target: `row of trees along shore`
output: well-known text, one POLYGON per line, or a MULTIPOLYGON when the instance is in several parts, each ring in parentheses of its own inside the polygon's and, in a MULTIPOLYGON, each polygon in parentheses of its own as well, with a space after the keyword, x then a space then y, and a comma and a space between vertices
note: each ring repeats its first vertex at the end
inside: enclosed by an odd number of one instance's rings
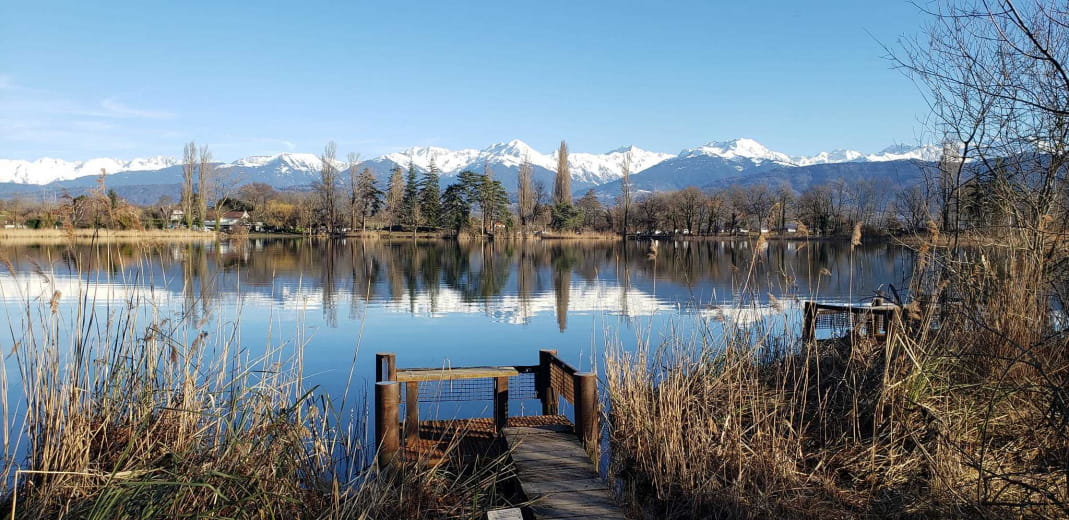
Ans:
POLYGON ((796 191, 788 183, 738 185, 715 189, 686 188, 676 191, 634 194, 628 156, 621 162, 621 188, 611 204, 605 204, 592 189, 576 201, 572 195, 566 142, 561 142, 552 193, 532 178, 533 166, 527 161, 518 170, 516 199, 512 200, 489 166, 480 173, 465 171, 442 190, 440 171, 432 160, 427 170, 393 168, 384 187, 357 154, 349 154, 345 163, 337 160, 335 143, 328 143, 322 155, 322 171, 311 191, 280 191, 262 182, 244 184, 220 174, 213 165, 210 151, 191 142, 184 147, 183 184, 177 205, 166 195, 153 205, 139 208, 122 200, 113 190, 106 190, 104 175, 91 193, 74 197, 64 196, 56 203, 30 203, 17 199, 0 201, 0 220, 36 228, 69 226, 129 229, 173 226, 172 210, 182 210, 178 224, 191 229, 214 219, 214 210, 248 210, 269 230, 316 233, 335 233, 376 230, 484 235, 548 231, 618 233, 714 235, 764 230, 826 236, 846 235, 859 223, 870 234, 916 232, 935 222, 941 231, 987 228, 1006 225, 1021 218, 1021 205, 1006 195, 1005 161, 997 161, 962 182, 964 162, 950 145, 943 160, 926 172, 921 183, 889 192, 874 178, 838 179, 796 191))
MULTIPOLYGON (((167 195, 151 206, 136 207, 106 188, 103 172, 96 188, 85 195, 60 197, 55 203, 31 203, 18 199, 0 201, 0 224, 18 224, 33 228, 57 227, 134 229, 175 226, 199 228, 225 210, 248 210, 267 230, 327 234, 375 230, 480 235, 527 234, 551 230, 557 232, 633 233, 656 235, 711 235, 769 231, 775 233, 844 236, 859 224, 870 235, 923 231, 933 222, 941 232, 1002 227, 1024 219, 1028 204, 1015 194, 1010 175, 1022 166, 1009 157, 973 163, 968 173, 960 145, 946 144, 942 161, 926 168, 920 183, 889 191, 880 180, 869 178, 838 179, 796 190, 788 183, 736 185, 714 189, 689 187, 679 191, 636 193, 631 182, 630 155, 622 160, 620 189, 609 205, 592 188, 577 200, 572 196, 567 142, 561 141, 552 193, 532 177, 533 165, 527 160, 518 168, 516 197, 513 201, 488 164, 481 173, 466 170, 442 190, 441 173, 433 160, 424 172, 412 164, 393 167, 385 185, 351 152, 344 163, 336 158, 336 143, 329 142, 321 155, 321 175, 310 191, 279 190, 260 182, 245 183, 215 168, 209 148, 190 142, 183 149, 181 196, 177 204, 167 195)), ((1056 207, 1065 208, 1066 193, 1058 191, 1056 207)))

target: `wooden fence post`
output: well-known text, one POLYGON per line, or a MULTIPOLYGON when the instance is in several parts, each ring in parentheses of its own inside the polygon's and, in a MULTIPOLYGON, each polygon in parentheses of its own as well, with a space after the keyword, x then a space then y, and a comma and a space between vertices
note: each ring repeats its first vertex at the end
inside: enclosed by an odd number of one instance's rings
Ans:
POLYGON ((593 443, 597 443, 597 379, 594 373, 585 372, 574 374, 575 400, 575 414, 576 432, 583 444, 589 450, 593 443))
POLYGON ((508 413, 508 377, 496 377, 494 385, 494 419, 496 432, 500 434, 507 425, 508 413))
POLYGON ((378 448, 378 461, 381 468, 388 465, 396 456, 400 448, 400 430, 399 426, 400 420, 399 412, 400 404, 400 383, 393 381, 376 382, 375 394, 376 444, 378 448))
POLYGON ((552 363, 557 353, 557 350, 545 349, 539 350, 539 366, 537 388, 539 397, 542 404, 542 415, 555 415, 559 413, 558 408, 558 390, 553 387, 551 377, 552 363))
POLYGON ((412 447, 419 439, 419 407, 418 403, 419 381, 409 381, 405 383, 406 404, 405 423, 405 442, 407 446, 412 447))
POLYGON ((396 381, 396 354, 387 352, 381 352, 376 354, 376 382, 389 381, 396 381))

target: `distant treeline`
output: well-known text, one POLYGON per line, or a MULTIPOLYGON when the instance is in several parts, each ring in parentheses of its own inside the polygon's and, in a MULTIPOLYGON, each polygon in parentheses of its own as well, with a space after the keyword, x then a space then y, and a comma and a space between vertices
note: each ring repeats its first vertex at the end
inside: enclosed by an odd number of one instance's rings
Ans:
POLYGON ((1012 191, 1022 185, 1008 181, 1028 158, 968 166, 949 145, 942 160, 918 184, 901 189, 888 189, 875 179, 836 179, 797 191, 784 181, 778 185, 756 184, 704 190, 694 187, 668 192, 634 192, 627 157, 621 165, 622 177, 620 192, 609 200, 592 189, 576 200, 572 195, 565 141, 558 150, 559 162, 552 190, 532 179, 532 164, 523 164, 519 170, 515 197, 511 197, 488 166, 481 172, 463 171, 453 183, 441 188, 440 171, 433 162, 421 174, 414 165, 394 168, 384 184, 351 153, 346 168, 335 157, 335 144, 326 145, 320 178, 309 191, 280 191, 262 182, 242 183, 215 174, 208 149, 190 143, 185 147, 184 182, 177 201, 166 195, 150 206, 129 204, 106 186, 103 174, 97 188, 85 195, 60 197, 55 202, 30 202, 19 198, 0 202, 0 223, 7 227, 52 228, 56 227, 131 229, 178 227, 197 229, 217 220, 216 215, 235 210, 250 212, 250 221, 267 231, 315 234, 333 234, 382 230, 397 232, 486 235, 541 232, 545 231, 693 235, 741 234, 759 232, 832 236, 849 234, 858 224, 869 233, 891 234, 920 231, 934 226, 943 231, 982 228, 1012 224, 1025 208, 1012 191))

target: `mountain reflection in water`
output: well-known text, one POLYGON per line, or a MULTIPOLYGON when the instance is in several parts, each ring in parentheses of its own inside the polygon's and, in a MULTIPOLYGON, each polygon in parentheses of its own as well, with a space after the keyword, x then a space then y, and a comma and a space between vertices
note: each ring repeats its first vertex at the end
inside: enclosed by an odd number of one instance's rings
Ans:
MULTIPOLYGON (((255 239, 245 242, 205 242, 145 244, 0 246, 0 257, 11 261, 24 294, 31 295, 39 283, 33 272, 49 273, 62 294, 74 296, 78 290, 61 286, 87 282, 115 298, 125 298, 132 291, 151 291, 153 298, 184 299, 187 312, 208 313, 216 305, 269 306, 279 309, 320 309, 326 327, 339 327, 339 320, 356 319, 369 307, 440 320, 456 313, 480 314, 495 322, 525 324, 538 314, 552 313, 561 332, 569 327, 569 313, 605 313, 627 317, 699 312, 712 309, 769 304, 769 294, 782 301, 811 298, 835 301, 854 301, 870 296, 877 287, 903 280, 911 267, 910 251, 890 245, 861 246, 852 252, 848 244, 828 242, 772 242, 756 255, 752 241, 692 241, 662 242, 654 259, 647 257, 648 243, 555 241, 491 242, 282 239, 255 239)), ((7 289, 5 298, 11 299, 16 292, 7 289)))

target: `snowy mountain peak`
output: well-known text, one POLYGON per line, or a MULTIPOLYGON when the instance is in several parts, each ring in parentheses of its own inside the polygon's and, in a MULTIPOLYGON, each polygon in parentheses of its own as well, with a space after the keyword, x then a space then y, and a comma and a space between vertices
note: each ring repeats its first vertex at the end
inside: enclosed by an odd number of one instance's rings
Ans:
POLYGON ((318 170, 322 167, 322 162, 319 157, 313 154, 305 153, 279 153, 281 154, 270 155, 248 156, 232 163, 233 166, 245 168, 262 168, 268 166, 274 166, 286 170, 318 170))
POLYGON ((774 152, 755 140, 747 138, 739 138, 728 141, 714 141, 693 149, 684 150, 680 156, 694 156, 701 155, 714 156, 735 162, 743 161, 752 162, 759 162, 770 161, 787 164, 795 163, 790 156, 779 152, 774 152))
POLYGON ((179 164, 176 158, 163 156, 147 157, 126 161, 109 158, 98 158, 81 161, 68 161, 50 158, 42 158, 35 161, 0 159, 0 182, 10 182, 26 184, 46 184, 52 182, 99 174, 103 170, 107 175, 127 171, 154 171, 179 164))
POLYGON ((938 161, 943 153, 943 148, 937 145, 929 144, 916 146, 912 146, 903 144, 896 144, 883 149, 881 152, 867 156, 868 161, 877 161, 910 160, 938 161))
POLYGON ((507 142, 494 144, 483 150, 484 154, 492 156, 508 156, 519 157, 541 155, 526 143, 518 139, 514 139, 507 142))

